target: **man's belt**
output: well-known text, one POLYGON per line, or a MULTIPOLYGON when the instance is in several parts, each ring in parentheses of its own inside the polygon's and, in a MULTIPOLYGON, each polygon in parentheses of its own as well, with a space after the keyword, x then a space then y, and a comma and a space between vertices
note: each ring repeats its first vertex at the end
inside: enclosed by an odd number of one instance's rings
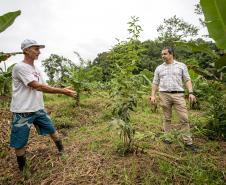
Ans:
POLYGON ((165 93, 170 93, 174 94, 179 93, 184 93, 184 91, 159 91, 165 93))

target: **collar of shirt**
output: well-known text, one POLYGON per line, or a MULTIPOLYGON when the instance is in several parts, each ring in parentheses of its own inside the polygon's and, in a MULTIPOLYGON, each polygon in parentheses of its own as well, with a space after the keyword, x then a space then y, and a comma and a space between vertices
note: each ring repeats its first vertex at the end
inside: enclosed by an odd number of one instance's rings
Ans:
MULTIPOLYGON (((172 64, 174 64, 174 65, 179 63, 175 60, 174 59, 172 64)), ((170 65, 165 62, 163 64, 164 65, 170 65)))

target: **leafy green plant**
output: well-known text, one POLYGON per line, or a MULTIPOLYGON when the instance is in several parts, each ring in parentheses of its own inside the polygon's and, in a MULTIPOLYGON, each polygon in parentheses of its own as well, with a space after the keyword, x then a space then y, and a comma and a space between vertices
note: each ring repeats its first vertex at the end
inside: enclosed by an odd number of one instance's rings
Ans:
POLYGON ((86 78, 85 68, 84 68, 80 66, 81 67, 72 68, 74 69, 69 70, 69 78, 66 79, 69 85, 70 85, 76 90, 77 94, 76 98, 75 96, 76 102, 76 106, 79 106, 80 104, 80 102, 81 92, 86 89, 87 90, 89 90, 89 83, 86 78))
POLYGON ((7 69, 5 64, 5 69, 4 71, 1 67, 0 70, 0 95, 3 96, 9 96, 12 94, 10 93, 11 91, 12 74, 12 71, 13 67, 16 64, 14 64, 9 67, 7 69))
POLYGON ((205 127, 207 136, 211 139, 218 139, 222 138, 226 139, 226 98, 222 89, 223 88, 225 89, 222 84, 219 84, 215 83, 215 89, 213 90, 218 91, 218 92, 209 97, 210 106, 207 112, 208 120, 207 124, 205 127))
POLYGON ((174 16, 168 19, 164 19, 164 20, 163 24, 159 25, 157 29, 157 30, 160 34, 161 35, 157 38, 166 45, 174 47, 174 41, 178 41, 183 39, 187 39, 188 37, 192 37, 197 35, 199 29, 195 26, 184 21, 183 19, 176 17, 176 15, 174 15, 174 16))
POLYGON ((128 30, 131 35, 128 42, 119 42, 111 51, 111 56, 114 60, 115 64, 112 71, 113 73, 112 75, 113 77, 110 82, 111 86, 110 93, 112 101, 113 101, 112 108, 113 121, 112 124, 117 125, 120 130, 120 137, 123 142, 123 146, 119 146, 118 151, 124 155, 128 153, 133 152, 135 148, 134 141, 135 129, 132 124, 130 117, 130 113, 136 109, 138 100, 145 93, 142 90, 142 86, 148 81, 146 76, 143 74, 139 74, 135 75, 137 68, 136 64, 140 61, 139 54, 140 51, 138 38, 141 30, 142 31, 141 27, 137 24, 138 18, 132 16, 132 21, 128 23, 130 28, 128 30), (124 53, 114 52, 123 48, 126 43, 128 53, 124 53))
POLYGON ((135 92, 136 90, 135 85, 133 80, 128 77, 134 78, 134 77, 130 72, 130 75, 126 69, 123 69, 118 66, 118 69, 119 73, 116 78, 112 79, 111 81, 111 85, 112 89, 110 90, 111 98, 113 102, 113 109, 112 114, 114 118, 114 120, 111 124, 116 124, 120 130, 120 137, 124 143, 123 147, 119 147, 119 151, 122 151, 119 153, 123 153, 123 155, 127 153, 132 152, 134 148, 133 147, 134 142, 133 142, 135 131, 130 121, 130 112, 135 110, 137 106, 137 98, 138 98, 135 92))
POLYGON ((80 104, 80 100, 81 92, 84 91, 91 93, 91 88, 95 88, 94 87, 96 84, 98 87, 98 83, 95 84, 95 82, 101 79, 102 75, 102 70, 98 67, 94 66, 91 68, 87 67, 89 62, 90 61, 85 61, 80 55, 79 53, 75 51, 74 53, 78 58, 80 62, 80 64, 72 68, 68 68, 69 77, 68 77, 64 79, 68 82, 66 83, 70 85, 76 90, 77 94, 76 98, 76 105, 79 106, 80 104))

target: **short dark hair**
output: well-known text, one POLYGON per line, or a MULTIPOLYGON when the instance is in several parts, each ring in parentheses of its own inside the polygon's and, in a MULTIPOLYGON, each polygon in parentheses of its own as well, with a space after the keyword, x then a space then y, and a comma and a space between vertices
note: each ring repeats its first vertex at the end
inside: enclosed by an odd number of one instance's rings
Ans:
POLYGON ((165 47, 161 50, 166 50, 167 49, 169 53, 170 54, 174 56, 175 54, 174 49, 171 47, 165 47))

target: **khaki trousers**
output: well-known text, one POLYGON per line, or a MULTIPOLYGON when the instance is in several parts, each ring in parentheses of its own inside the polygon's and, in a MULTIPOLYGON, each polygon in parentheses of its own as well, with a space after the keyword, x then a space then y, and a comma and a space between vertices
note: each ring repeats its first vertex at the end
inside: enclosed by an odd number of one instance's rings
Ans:
POLYGON ((171 128, 172 109, 173 105, 179 118, 181 134, 183 139, 186 144, 192 144, 192 140, 191 136, 189 123, 188 118, 188 113, 185 100, 184 95, 183 93, 168 93, 160 92, 160 105, 162 108, 164 116, 163 126, 164 130, 166 133, 170 132, 171 128))

